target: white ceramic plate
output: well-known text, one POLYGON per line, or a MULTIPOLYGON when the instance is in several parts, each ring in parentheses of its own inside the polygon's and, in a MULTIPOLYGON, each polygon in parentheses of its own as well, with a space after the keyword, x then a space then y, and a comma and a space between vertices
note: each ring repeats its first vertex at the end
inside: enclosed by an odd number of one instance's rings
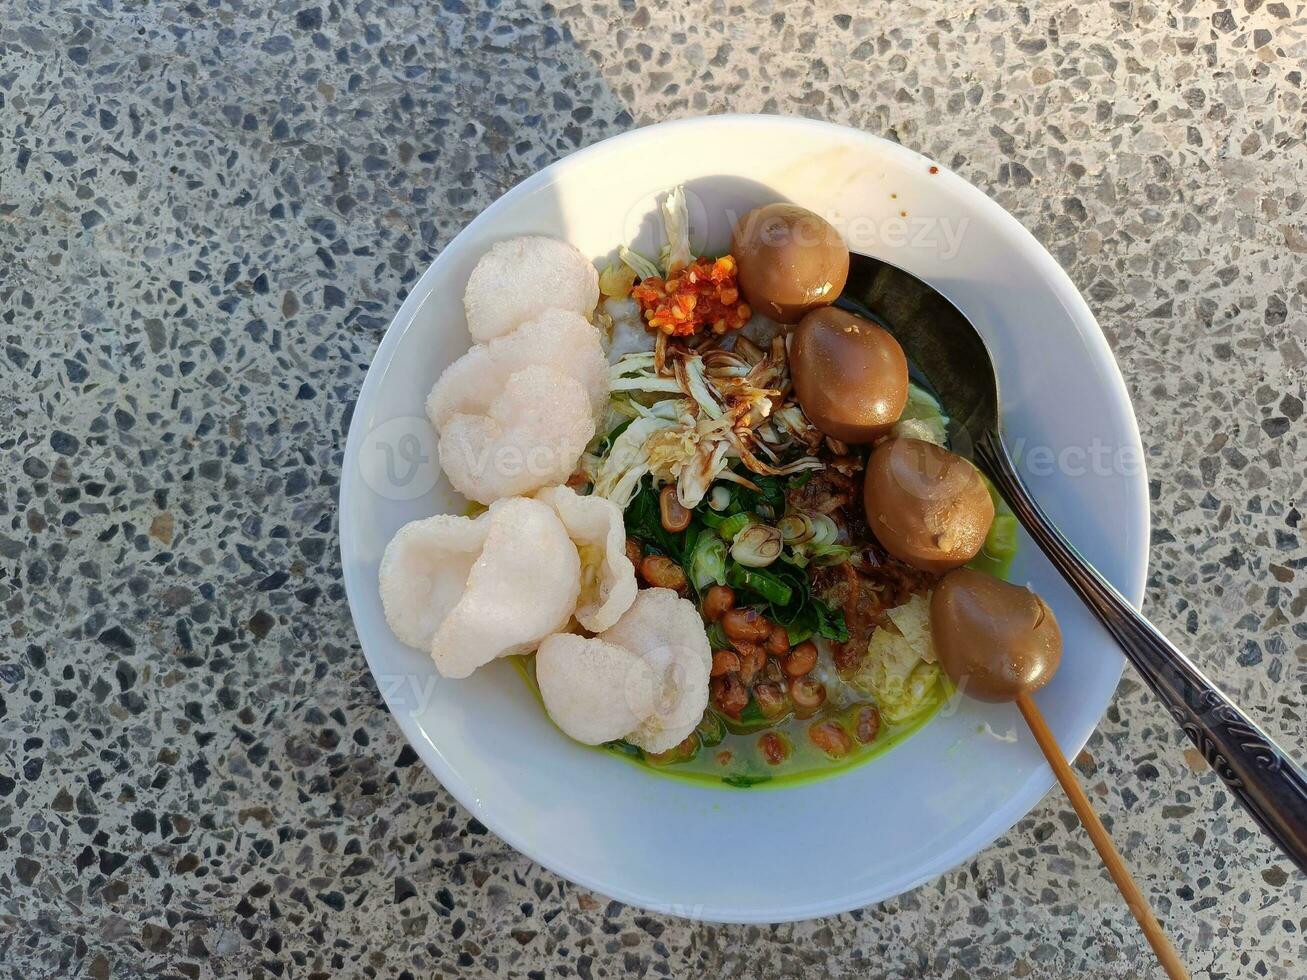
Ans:
MULTIPOLYGON (((344 460, 340 512, 345 583, 358 635, 382 693, 410 743, 449 791, 493 832, 541 865, 601 893, 652 910, 715 921, 784 921, 832 914, 892 897, 965 861, 1015 824, 1051 787, 1054 779, 1014 708, 963 702, 881 757, 834 778, 781 789, 721 789, 669 779, 570 741, 555 729, 510 665, 500 661, 458 682, 439 678, 427 657, 396 642, 384 621, 376 579, 379 558, 393 533, 407 521, 464 506, 431 464, 433 441, 422 414, 424 399, 441 370, 469 346, 460 299, 470 270, 491 242, 527 232, 562 237, 596 260, 629 242, 654 252, 655 197, 679 182, 687 186, 698 247, 725 250, 732 218, 759 204, 787 199, 830 217, 856 250, 885 258, 941 289, 971 318, 991 346, 1001 380, 1006 428, 1026 460, 1032 490, 1074 543, 1137 605, 1144 590, 1149 535, 1146 482, 1139 437, 1123 380, 1094 318, 1065 273, 1021 225, 975 187, 898 144, 842 127, 789 117, 721 116, 670 123, 632 132, 582 150, 534 175, 498 199, 451 242, 418 282, 383 339, 356 404, 344 460), (1019 735, 1012 744, 981 731, 986 722, 993 732, 1019 735)), ((1066 652, 1059 674, 1037 699, 1069 758, 1080 750, 1108 704, 1123 665, 1119 653, 1027 538, 1012 575, 1047 597, 1063 626, 1066 652)))

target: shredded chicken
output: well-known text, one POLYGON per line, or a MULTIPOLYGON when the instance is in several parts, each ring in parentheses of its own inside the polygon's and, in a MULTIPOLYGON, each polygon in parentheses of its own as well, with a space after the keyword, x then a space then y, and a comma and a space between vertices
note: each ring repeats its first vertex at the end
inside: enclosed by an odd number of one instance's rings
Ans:
POLYGON ((616 416, 636 420, 611 445, 608 457, 596 468, 595 491, 606 496, 616 494, 622 506, 646 472, 660 483, 675 483, 680 504, 692 509, 709 493, 715 481, 731 481, 757 489, 747 474, 786 476, 823 467, 816 455, 824 440, 793 398, 785 333, 742 334, 753 314, 738 290, 738 264, 731 254, 714 259, 693 254, 689 231, 689 212, 683 188, 675 187, 660 204, 666 238, 657 263, 625 247, 618 250, 622 265, 605 270, 603 285, 606 296, 630 296, 646 329, 654 334, 653 350, 622 355, 612 367, 610 378, 616 416))

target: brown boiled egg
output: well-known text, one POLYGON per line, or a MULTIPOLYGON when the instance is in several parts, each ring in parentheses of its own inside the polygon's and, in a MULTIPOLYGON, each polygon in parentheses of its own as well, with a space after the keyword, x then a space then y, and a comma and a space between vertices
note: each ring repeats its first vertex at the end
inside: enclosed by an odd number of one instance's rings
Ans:
POLYGON ((1033 592, 971 569, 959 568, 945 575, 931 598, 931 634, 939 662, 954 684, 968 696, 988 702, 1008 702, 1043 687, 1052 678, 1060 663, 1062 640, 1059 625, 1047 604, 1033 592))
POLYGON ((791 204, 775 203, 752 210, 737 222, 734 229, 731 252, 737 262, 739 286, 752 309, 781 323, 795 323, 809 311, 834 302, 844 288, 849 268, 849 252, 838 232, 824 219, 815 213, 791 204))
POLYGON ((970 462, 933 443, 909 438, 892 438, 877 446, 868 459, 864 487, 864 505, 868 523, 877 540, 891 555, 923 571, 942 573, 969 562, 980 551, 994 518, 994 505, 980 473, 970 462))
POLYGON ((866 444, 888 433, 902 413, 908 394, 908 366, 902 347, 887 331, 870 321, 843 310, 827 307, 806 314, 792 335, 789 360, 796 396, 806 416, 821 432, 847 443, 866 444))

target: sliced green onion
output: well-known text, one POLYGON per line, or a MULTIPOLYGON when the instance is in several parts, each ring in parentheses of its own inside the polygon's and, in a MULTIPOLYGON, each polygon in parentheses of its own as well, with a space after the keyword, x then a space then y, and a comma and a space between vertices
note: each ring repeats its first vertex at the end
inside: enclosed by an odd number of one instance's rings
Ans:
POLYGON ((833 566, 842 564, 849 560, 854 550, 847 546, 833 545, 819 547, 810 547, 809 552, 809 558, 814 565, 823 566, 833 566))
POLYGON ((781 560, 799 569, 805 568, 810 562, 810 558, 803 546, 795 546, 788 552, 783 552, 781 556, 781 560))
POLYGON ((802 545, 813 539, 814 531, 811 519, 804 513, 792 513, 783 518, 778 525, 785 543, 792 545, 802 545))
POLYGON ((726 519, 720 515, 710 510, 698 510, 697 513, 704 526, 713 530, 717 530, 726 519))
POLYGON ((731 516, 723 520, 717 529, 718 533, 723 539, 732 540, 742 531, 751 524, 756 523, 753 514, 740 513, 731 516))
POLYGON ((711 584, 726 585, 727 550, 724 541, 715 535, 704 534, 699 536, 691 553, 686 571, 689 578, 696 590, 701 591, 711 584))
POLYGON ((829 515, 817 513, 811 516, 814 533, 811 544, 816 547, 822 547, 832 545, 837 540, 839 533, 838 525, 829 515))
POLYGON ((754 568, 761 568, 772 564, 781 554, 783 544, 780 531, 773 527, 761 524, 751 524, 735 536, 731 549, 731 556, 742 565, 754 568))

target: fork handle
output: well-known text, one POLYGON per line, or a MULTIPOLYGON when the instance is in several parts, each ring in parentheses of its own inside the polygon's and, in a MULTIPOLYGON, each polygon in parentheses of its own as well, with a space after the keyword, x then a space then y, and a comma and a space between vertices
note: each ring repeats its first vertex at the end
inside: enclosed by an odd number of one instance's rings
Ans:
POLYGON ((1303 872, 1307 874, 1307 773, 1141 614, 1071 545, 1026 490, 997 431, 989 433, 976 443, 975 462, 988 475, 1026 529, 1060 573, 1111 634, 1145 682, 1161 700, 1216 773, 1264 831, 1303 872))

